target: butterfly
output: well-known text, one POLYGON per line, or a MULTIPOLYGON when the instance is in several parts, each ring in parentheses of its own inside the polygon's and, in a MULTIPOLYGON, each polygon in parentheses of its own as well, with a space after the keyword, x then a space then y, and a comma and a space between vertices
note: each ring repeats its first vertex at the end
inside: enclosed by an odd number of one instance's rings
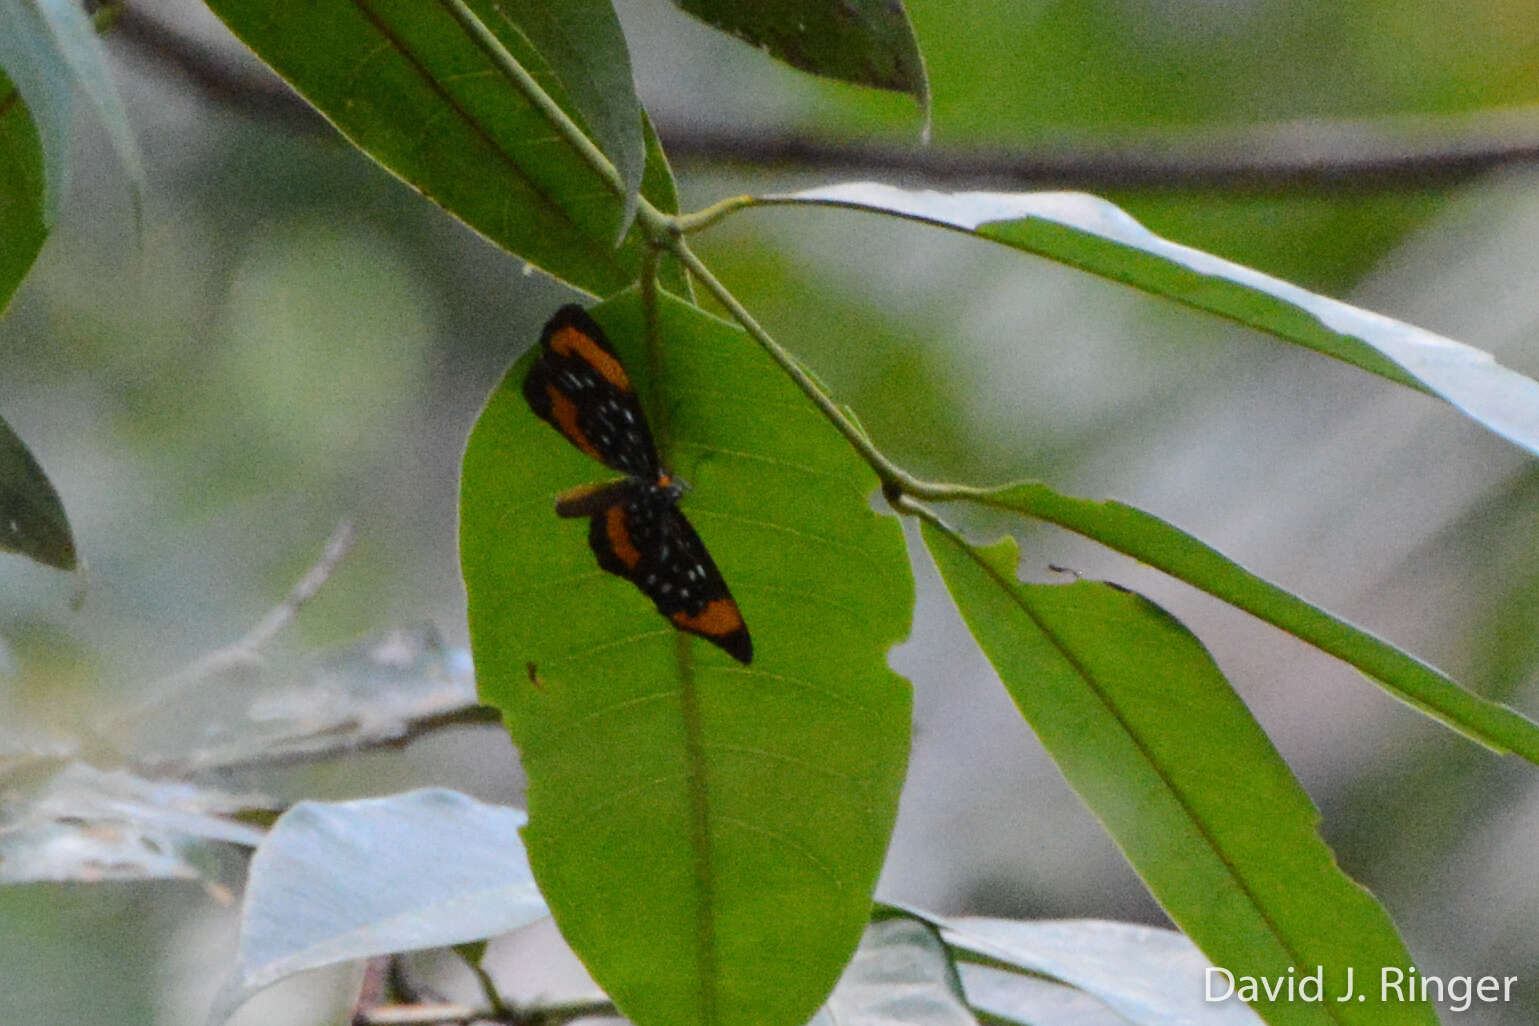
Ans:
POLYGON ((752 643, 740 611, 711 555, 677 505, 684 486, 663 468, 653 437, 628 375, 602 329, 583 308, 574 304, 562 307, 546 324, 540 338, 541 352, 523 381, 523 394, 533 411, 588 456, 628 476, 621 480, 582 486, 557 496, 556 513, 563 518, 589 518, 588 542, 602 569, 634 583, 675 627, 708 640, 745 665, 752 660, 752 643))

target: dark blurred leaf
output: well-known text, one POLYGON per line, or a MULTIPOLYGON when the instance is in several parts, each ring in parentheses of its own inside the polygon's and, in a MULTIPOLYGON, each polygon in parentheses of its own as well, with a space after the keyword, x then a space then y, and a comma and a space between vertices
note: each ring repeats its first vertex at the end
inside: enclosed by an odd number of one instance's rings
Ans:
POLYGON ((484 804, 452 791, 429 789, 381 798, 337 803, 301 802, 280 817, 252 859, 244 901, 236 969, 218 993, 209 1023, 222 1023, 251 995, 290 975, 310 969, 397 952, 455 945, 513 931, 546 915, 546 908, 531 878, 519 833, 527 818, 517 810, 484 804))
POLYGON ((267 799, 250 795, 233 795, 177 782, 146 780, 121 771, 105 772, 79 762, 67 765, 38 788, 23 795, 8 795, 0 809, 0 883, 153 879, 158 878, 201 879, 205 874, 197 859, 197 848, 209 841, 251 848, 262 840, 263 832, 226 817, 245 810, 272 806, 267 799))
MULTIPOLYGON (((635 230, 617 250, 613 244, 630 209, 481 50, 443 5, 378 4, 370 0, 211 0, 209 5, 230 28, 356 144, 395 174, 502 247, 575 286, 601 295, 615 291, 637 279, 643 246, 635 230)), ((469 4, 517 62, 599 147, 619 148, 607 156, 631 180, 639 174, 640 119, 630 82, 628 58, 608 3, 544 4, 527 0, 511 7, 475 0, 469 4)), ((675 210, 671 173, 659 149, 649 139, 642 193, 660 209, 675 210)), ((684 293, 683 277, 670 269, 669 289, 684 293)))
POLYGON ((951 957, 931 926, 916 919, 903 917, 876 920, 868 926, 858 948, 824 1008, 816 1014, 807 1026, 976 1026, 977 1021, 967 1007, 951 957))
POLYGON ((23 443, 4 421, 0 419, 0 549, 27 556, 43 564, 66 570, 75 570, 77 559, 72 533, 60 498, 40 466, 23 443))
POLYGON ((667 464, 693 486, 682 502, 741 606, 756 649, 750 666, 673 629, 634 586, 599 569, 586 542, 587 524, 555 517, 554 496, 565 488, 614 476, 534 416, 520 392, 529 358, 514 366, 480 417, 467 447, 463 471, 460 539, 473 651, 483 700, 504 711, 529 778, 531 860, 563 934, 602 987, 636 1020, 801 1026, 825 999, 861 936, 894 818, 911 729, 909 687, 886 667, 886 651, 907 632, 912 609, 912 579, 898 524, 869 507, 877 481, 797 389, 741 331, 664 295, 658 352, 647 352, 640 297, 633 292, 594 308, 637 386, 667 464))
MULTIPOLYGON (((1258 1026, 1261 1020, 1251 1008, 1239 1001, 1210 1002, 1203 1000, 1204 975, 1211 963, 1186 937, 1173 931, 1123 923, 1092 921, 1055 921, 1033 922, 977 917, 933 918, 949 946, 1070 985, 1116 1013, 1114 1021, 1146 1026, 1258 1026)), ((960 967, 970 1001, 992 1013, 1025 1023, 1054 1022, 1034 1011, 1037 1002, 1059 1003, 1065 996, 996 978, 1005 974, 987 969, 988 976, 978 976, 965 964, 960 967)))
POLYGON ((102 121, 117 156, 129 178, 137 211, 143 195, 144 177, 141 158, 121 100, 107 68, 104 49, 84 5, 73 0, 0 0, 0 66, 9 76, 36 117, 47 165, 47 207, 50 221, 62 193, 70 133, 71 96, 82 93, 102 121))
POLYGON ((185 773, 301 759, 317 759, 403 738, 422 725, 467 712, 476 705, 474 680, 465 652, 446 647, 435 627, 423 626, 396 630, 325 653, 293 670, 280 670, 247 652, 244 658, 214 659, 205 672, 192 679, 178 679, 168 695, 137 712, 138 730, 129 744, 138 764, 185 773))
POLYGON ((33 263, 47 234, 45 216, 45 168, 38 131, 20 94, 4 75, 0 73, 0 312, 4 311, 17 287, 33 263))
POLYGON ((929 95, 925 67, 903 0, 780 0, 774 4, 755 0, 673 0, 679 7, 713 26, 749 42, 790 65, 823 76, 867 86, 911 94, 928 117, 929 95))
POLYGON ((784 196, 764 197, 765 201, 821 204, 891 214, 964 232, 1037 254, 1269 333, 1443 399, 1486 428, 1539 455, 1539 384, 1495 362, 1490 354, 1421 329, 1305 290, 1257 271, 1155 236, 1114 205, 1089 195, 1074 193, 948 193, 910 191, 875 183, 848 183, 784 196))
POLYGON ((1509 707, 1471 694, 1435 668, 1257 576, 1187 533, 1141 510, 1113 501, 1098 502, 1061 495, 1039 482, 1024 482, 973 494, 978 503, 1053 523, 1110 547, 1188 583, 1347 662, 1403 700, 1472 739, 1497 751, 1511 752, 1539 766, 1539 726, 1509 707))
POLYGON ((1022 584, 1015 578, 1019 552, 1013 538, 979 549, 925 521, 923 535, 959 610, 1018 707, 1076 792, 1103 824, 1172 919, 1217 963, 1239 975, 1285 978, 1290 968, 1324 966, 1324 1002, 1257 1001, 1258 1011, 1272 1024, 1436 1024, 1429 1003, 1337 1002, 1350 966, 1359 981, 1378 980, 1384 967, 1413 964, 1389 917, 1374 899, 1342 872, 1318 833, 1319 814, 1199 641, 1172 617, 1141 596, 1095 581, 1051 586, 1022 584))

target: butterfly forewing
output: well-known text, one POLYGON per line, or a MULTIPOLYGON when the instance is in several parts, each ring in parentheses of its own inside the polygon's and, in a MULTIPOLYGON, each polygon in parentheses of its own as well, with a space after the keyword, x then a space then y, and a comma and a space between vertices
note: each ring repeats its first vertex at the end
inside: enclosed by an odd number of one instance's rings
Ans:
POLYGON ((630 379, 598 324, 580 306, 568 305, 551 318, 541 334, 541 354, 525 378, 523 392, 532 409, 586 454, 617 471, 652 481, 662 473, 656 447, 630 379))

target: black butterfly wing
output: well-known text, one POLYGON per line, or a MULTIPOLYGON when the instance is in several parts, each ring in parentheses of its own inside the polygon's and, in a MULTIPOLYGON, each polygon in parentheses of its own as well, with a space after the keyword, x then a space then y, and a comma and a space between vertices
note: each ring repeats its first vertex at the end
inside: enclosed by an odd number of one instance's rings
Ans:
POLYGON ((574 490, 558 498, 557 513, 566 517, 590 517, 589 543, 602 569, 633 582, 676 627, 711 641, 743 664, 752 661, 752 643, 739 608, 703 542, 677 506, 674 492, 645 481, 628 480, 574 490))
POLYGON ((613 469, 654 482, 662 472, 658 452, 630 379, 599 325, 580 306, 568 305, 559 309, 542 330, 540 356, 531 367, 523 382, 523 393, 531 408, 579 449, 613 469))

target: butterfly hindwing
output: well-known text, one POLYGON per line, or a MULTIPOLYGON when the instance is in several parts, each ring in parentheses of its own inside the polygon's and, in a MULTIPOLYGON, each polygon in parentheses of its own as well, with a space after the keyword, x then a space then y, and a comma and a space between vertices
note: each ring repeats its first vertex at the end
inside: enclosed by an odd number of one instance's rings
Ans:
POLYGON ((559 516, 589 516, 589 543, 602 569, 633 582, 677 628, 707 639, 746 665, 752 659, 752 644, 739 609, 708 550, 676 504, 677 491, 648 482, 632 479, 604 485, 587 487, 564 494, 556 505, 559 516))
POLYGON ((531 408, 583 452, 613 469, 648 480, 656 479, 661 472, 656 446, 630 379, 599 325, 578 305, 563 306, 546 325, 541 335, 541 353, 524 380, 523 393, 531 408))

